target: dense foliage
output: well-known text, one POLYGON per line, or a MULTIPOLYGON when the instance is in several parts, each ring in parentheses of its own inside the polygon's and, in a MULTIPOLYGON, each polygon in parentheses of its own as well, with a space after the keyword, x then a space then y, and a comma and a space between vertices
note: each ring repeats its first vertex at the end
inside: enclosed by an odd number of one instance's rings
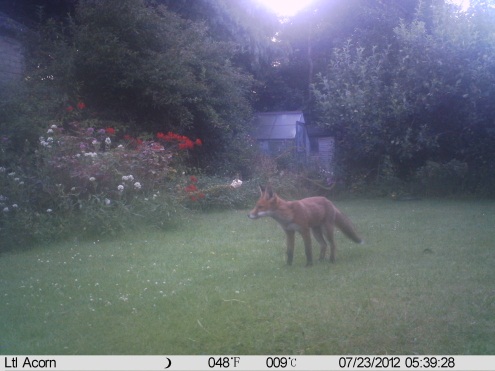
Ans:
POLYGON ((245 131, 245 122, 249 120, 251 109, 249 98, 252 81, 251 76, 232 64, 235 53, 235 46, 227 41, 219 41, 210 36, 204 23, 185 20, 161 5, 152 5, 138 0, 104 1, 80 0, 73 15, 66 23, 58 23, 48 19, 30 45, 30 76, 36 88, 58 90, 61 96, 57 97, 57 104, 68 104, 82 99, 99 119, 118 121, 124 126, 129 128, 129 134, 136 134, 143 131, 153 132, 170 130, 203 138, 204 145, 195 160, 195 166, 206 167, 214 163, 223 170, 233 172, 243 164, 223 162, 224 154, 232 151, 232 142, 245 131))
POLYGON ((362 38, 351 38, 341 46, 335 48, 327 69, 318 74, 313 88, 314 104, 313 117, 322 125, 330 128, 338 139, 341 165, 345 168, 347 176, 372 180, 385 176, 392 176, 405 180, 420 176, 422 181, 434 164, 445 168, 452 178, 443 180, 452 183, 462 182, 463 190, 489 193, 493 186, 495 166, 494 152, 487 149, 495 142, 495 112, 491 103, 495 101, 495 43, 493 31, 495 23, 492 10, 480 5, 470 13, 457 13, 452 5, 442 4, 428 7, 428 13, 420 7, 411 23, 402 21, 393 28, 393 36, 387 45, 366 44, 362 38))

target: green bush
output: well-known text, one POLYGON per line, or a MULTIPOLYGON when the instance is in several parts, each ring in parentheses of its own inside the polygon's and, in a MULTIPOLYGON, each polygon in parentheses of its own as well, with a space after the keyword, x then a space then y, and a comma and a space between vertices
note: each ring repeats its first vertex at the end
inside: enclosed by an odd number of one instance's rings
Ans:
POLYGON ((452 160, 446 163, 441 163, 429 161, 416 172, 415 181, 417 189, 417 192, 426 196, 445 196, 457 194, 464 192, 468 173, 468 166, 466 163, 456 160, 452 160))

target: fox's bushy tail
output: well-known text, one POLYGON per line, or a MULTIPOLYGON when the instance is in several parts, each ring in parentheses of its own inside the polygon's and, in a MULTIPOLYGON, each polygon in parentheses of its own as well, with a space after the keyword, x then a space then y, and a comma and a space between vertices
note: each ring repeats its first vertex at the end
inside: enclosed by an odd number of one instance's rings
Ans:
POLYGON ((361 244, 363 243, 363 241, 359 236, 356 231, 352 223, 349 218, 339 211, 337 211, 335 219, 335 223, 338 228, 350 239, 356 243, 361 244))

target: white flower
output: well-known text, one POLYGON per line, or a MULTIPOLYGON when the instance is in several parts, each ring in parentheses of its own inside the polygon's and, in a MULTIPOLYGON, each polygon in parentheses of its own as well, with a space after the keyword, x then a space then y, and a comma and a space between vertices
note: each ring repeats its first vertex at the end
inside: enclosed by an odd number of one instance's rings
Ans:
POLYGON ((52 134, 54 132, 53 129, 51 129, 51 128, 47 130, 47 134, 52 134))
POLYGON ((3 212, 9 212, 9 208, 7 207, 6 206, 3 210, 3 212))
POLYGON ((128 176, 123 176, 122 179, 124 181, 133 181, 134 179, 133 175, 126 175, 128 176))
POLYGON ((11 177, 15 176, 15 172, 10 172, 12 173, 8 173, 8 176, 13 176, 11 177))
POLYGON ((111 144, 111 140, 108 136, 105 140, 105 142, 108 146, 109 145, 111 144))
POLYGON ((238 187, 242 186, 242 183, 244 182, 240 181, 242 180, 237 179, 233 180, 230 186, 234 188, 240 188, 238 187))
POLYGON ((47 209, 46 212, 48 213, 50 213, 54 210, 50 209, 47 209))
POLYGON ((14 181, 19 182, 20 180, 20 178, 16 178, 18 177, 14 178, 14 181))
POLYGON ((5 172, 6 170, 6 168, 4 167, 0 167, 0 172, 5 172))
POLYGON ((111 200, 107 198, 105 198, 104 201, 105 205, 108 206, 111 204, 111 200))
POLYGON ((53 138, 52 137, 48 137, 47 140, 48 144, 49 143, 53 142, 53 138))
POLYGON ((121 144, 117 146, 118 149, 122 149, 125 147, 121 144))
POLYGON ((49 128, 53 129, 57 129, 57 125, 51 125, 51 127, 49 128))
POLYGON ((94 182, 96 180, 95 177, 91 177, 90 176, 89 181, 94 182))
POLYGON ((13 204, 12 207, 13 208, 15 209, 19 207, 18 206, 17 204, 13 204))
POLYGON ((118 185, 117 189, 121 192, 124 190, 124 186, 122 185, 118 185))
POLYGON ((141 184, 138 182, 134 183, 135 190, 136 189, 141 189, 141 184))

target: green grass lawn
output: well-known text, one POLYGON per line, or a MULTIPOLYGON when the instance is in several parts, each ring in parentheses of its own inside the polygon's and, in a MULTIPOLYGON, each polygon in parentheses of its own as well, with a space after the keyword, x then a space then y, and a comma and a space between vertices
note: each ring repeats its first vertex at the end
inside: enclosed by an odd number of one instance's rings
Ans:
POLYGON ((340 201, 336 203, 353 221, 366 243, 358 246, 337 233, 337 260, 335 264, 324 262, 307 269, 301 238, 297 238, 293 267, 285 265, 285 236, 274 220, 248 220, 246 210, 194 215, 175 230, 165 231, 146 230, 100 241, 71 242, 0 254, 0 354, 365 354, 495 354, 495 201, 428 200, 400 202, 381 199, 340 201))

